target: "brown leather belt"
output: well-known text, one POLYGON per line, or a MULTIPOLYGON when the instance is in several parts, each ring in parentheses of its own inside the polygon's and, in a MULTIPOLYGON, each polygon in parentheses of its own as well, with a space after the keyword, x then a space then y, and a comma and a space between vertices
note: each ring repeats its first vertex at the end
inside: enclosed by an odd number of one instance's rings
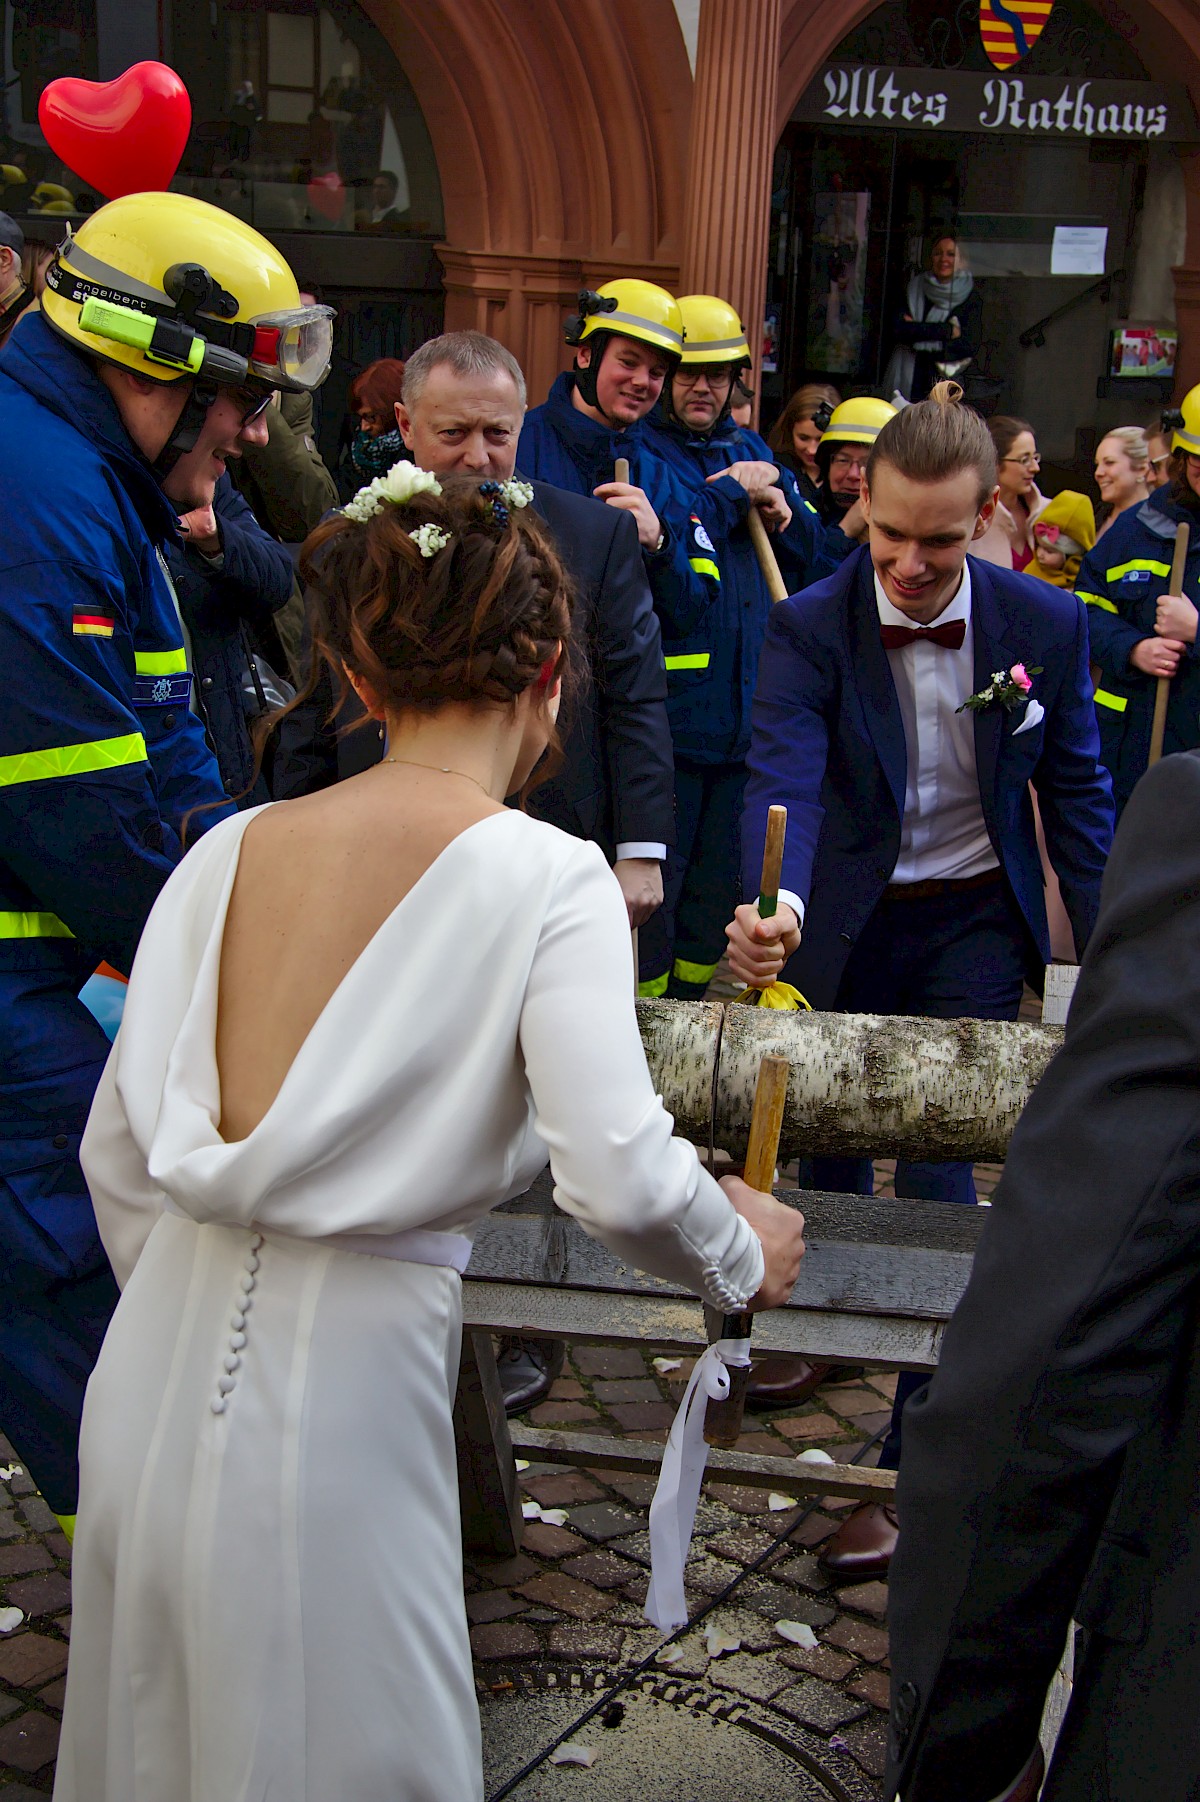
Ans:
POLYGON ((971 877, 960 879, 931 879, 909 883, 889 884, 884 891, 883 900, 890 902, 928 899, 968 892, 999 884, 1002 878, 998 867, 971 877))

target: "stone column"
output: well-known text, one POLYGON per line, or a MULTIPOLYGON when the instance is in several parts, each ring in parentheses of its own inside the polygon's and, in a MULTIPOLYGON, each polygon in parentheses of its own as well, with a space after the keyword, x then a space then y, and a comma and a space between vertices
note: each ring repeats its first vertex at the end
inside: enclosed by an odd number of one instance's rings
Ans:
POLYGON ((774 149, 783 0, 702 0, 691 120, 683 250, 679 293, 712 293, 730 301, 742 315, 758 372, 765 298, 771 180, 774 149))

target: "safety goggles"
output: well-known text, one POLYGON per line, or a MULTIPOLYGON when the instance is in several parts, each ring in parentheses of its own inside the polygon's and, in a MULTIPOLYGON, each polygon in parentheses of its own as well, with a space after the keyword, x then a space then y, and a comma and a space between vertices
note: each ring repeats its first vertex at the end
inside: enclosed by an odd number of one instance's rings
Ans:
POLYGON ((332 354, 334 309, 325 305, 315 305, 258 317, 250 322, 254 329, 253 347, 247 359, 250 372, 273 385, 310 391, 319 387, 327 374, 332 354))

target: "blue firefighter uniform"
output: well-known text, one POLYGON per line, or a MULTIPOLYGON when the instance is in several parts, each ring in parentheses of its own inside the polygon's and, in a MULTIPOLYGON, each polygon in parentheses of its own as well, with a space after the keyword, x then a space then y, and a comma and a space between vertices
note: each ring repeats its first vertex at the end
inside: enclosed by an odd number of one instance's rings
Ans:
MULTIPOLYGON (((667 864, 663 907, 639 934, 640 992, 694 998, 703 996, 725 946, 724 929, 739 898, 740 820, 751 706, 771 602, 748 528, 749 497, 743 485, 719 472, 742 460, 779 463, 761 437, 727 420, 707 436, 694 434, 681 422, 657 417, 646 426, 647 441, 681 483, 691 488, 694 525, 714 547, 722 578, 717 602, 690 632, 677 633, 663 617, 664 652, 668 674, 668 704, 676 761, 676 846, 667 864)), ((771 538, 782 575, 793 593, 830 574, 841 559, 827 547, 826 532, 814 508, 800 495, 790 471, 783 469, 780 484, 793 514, 789 527, 771 538)))
POLYGON ((0 720, 0 1043, 0 1423, 56 1513, 68 1517, 75 1510, 77 1436, 83 1391, 116 1296, 76 1154, 109 1043, 76 995, 102 958, 127 972, 147 913, 180 853, 179 830, 189 809, 217 804, 196 825, 210 824, 230 809, 199 721, 189 710, 190 685, 182 629, 158 549, 174 531, 174 514, 90 362, 58 338, 40 315, 25 319, 0 356, 0 488, 5 514, 0 546, 0 663, 5 691, 0 720))
MULTIPOLYGON (((1118 815, 1147 766, 1157 681, 1130 665, 1129 655, 1140 639, 1154 636, 1157 600, 1168 591, 1178 522, 1190 523, 1191 537, 1182 587, 1186 597, 1200 609, 1200 520, 1196 513, 1177 506, 1160 490, 1141 506, 1121 513, 1080 565, 1075 592, 1086 605, 1092 662, 1101 669, 1095 697, 1102 761, 1111 774, 1118 815)), ((1195 749, 1200 743, 1200 647, 1195 642, 1186 648, 1170 686, 1163 754, 1195 749)))
POLYGON ((615 432, 573 405, 574 376, 567 371, 556 378, 545 403, 526 414, 518 446, 517 467, 523 475, 590 497, 599 485, 614 480, 614 464, 620 457, 629 460, 631 484, 642 488, 660 520, 665 540, 660 551, 642 553, 659 622, 682 634, 695 629, 707 615, 720 589, 720 572, 705 535, 696 531, 687 487, 675 482, 667 466, 650 451, 644 421, 615 432))

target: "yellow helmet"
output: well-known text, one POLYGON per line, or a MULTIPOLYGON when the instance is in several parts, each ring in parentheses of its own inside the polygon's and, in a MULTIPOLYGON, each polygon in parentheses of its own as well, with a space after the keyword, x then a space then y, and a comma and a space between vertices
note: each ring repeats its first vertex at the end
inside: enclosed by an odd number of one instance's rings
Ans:
POLYGON ((70 190, 61 184, 45 181, 37 183, 30 197, 31 209, 42 214, 49 214, 63 216, 72 214, 77 210, 75 200, 70 190))
POLYGON ((678 360, 683 350, 684 333, 679 304, 665 289, 645 280, 621 278, 605 284, 596 292, 582 291, 579 296, 579 313, 568 320, 566 330, 567 344, 580 345, 599 332, 628 337, 656 348, 678 360))
POLYGON ((240 219, 196 198, 167 191, 124 196, 107 204, 68 233, 47 271, 43 310, 56 332, 88 352, 162 383, 192 377, 204 382, 237 385, 255 381, 272 387, 308 391, 320 385, 328 371, 332 345, 333 308, 301 305, 297 283, 288 265, 269 242, 240 219))
POLYGON ((1171 451, 1181 450, 1200 456, 1200 386, 1192 388, 1184 398, 1175 419, 1171 442, 1171 451))
POLYGON ((692 295, 679 298, 678 305, 684 330, 683 365, 718 364, 744 364, 752 362, 752 355, 740 317, 729 303, 712 295, 692 295))
POLYGON ((860 397, 842 402, 833 412, 821 439, 821 447, 838 442, 872 445, 882 428, 895 414, 897 409, 887 402, 873 397, 860 397))

